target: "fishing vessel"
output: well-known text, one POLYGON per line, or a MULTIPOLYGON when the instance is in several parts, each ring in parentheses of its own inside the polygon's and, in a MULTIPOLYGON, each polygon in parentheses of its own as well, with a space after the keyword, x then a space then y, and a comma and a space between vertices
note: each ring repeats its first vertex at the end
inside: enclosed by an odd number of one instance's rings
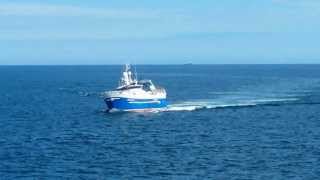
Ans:
POLYGON ((126 64, 122 73, 122 76, 120 80, 119 85, 116 89, 111 91, 107 91, 104 93, 105 99, 104 99, 107 106, 107 111, 111 112, 116 111, 134 111, 138 112, 143 111, 150 111, 159 110, 165 108, 168 104, 166 98, 166 90, 160 87, 156 87, 151 80, 138 80, 136 71, 132 74, 132 69, 130 65, 126 64))

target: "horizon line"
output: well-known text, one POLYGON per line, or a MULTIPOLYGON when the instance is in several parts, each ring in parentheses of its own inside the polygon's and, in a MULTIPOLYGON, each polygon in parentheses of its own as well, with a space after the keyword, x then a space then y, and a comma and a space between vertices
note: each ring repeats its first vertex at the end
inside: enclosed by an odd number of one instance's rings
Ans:
MULTIPOLYGON (((202 65, 320 65, 320 61, 319 63, 183 63, 163 64, 158 64, 154 63, 150 64, 146 63, 130 63, 128 64, 134 65, 138 65, 138 66, 142 65, 155 66, 166 66, 170 65, 175 66, 183 66, 202 65)), ((127 63, 122 63, 120 64, 0 64, 0 66, 122 66, 127 63)))

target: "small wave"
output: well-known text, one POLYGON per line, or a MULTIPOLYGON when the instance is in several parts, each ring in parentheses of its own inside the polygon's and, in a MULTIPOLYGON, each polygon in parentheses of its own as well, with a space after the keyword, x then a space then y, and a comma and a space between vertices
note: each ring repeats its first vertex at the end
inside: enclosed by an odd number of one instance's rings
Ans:
POLYGON ((279 99, 275 98, 272 98, 268 99, 262 99, 250 100, 251 102, 258 103, 268 103, 272 102, 270 103, 277 102, 286 102, 297 101, 300 99, 298 98, 277 98, 279 99))
POLYGON ((102 96, 102 94, 97 92, 91 92, 84 90, 80 90, 76 88, 59 88, 59 90, 67 93, 77 94, 82 97, 95 96, 100 96, 98 97, 102 96))
POLYGON ((213 92, 208 92, 208 94, 219 95, 249 95, 253 93, 251 92, 245 92, 231 91, 220 91, 222 92, 218 91, 211 91, 213 92))

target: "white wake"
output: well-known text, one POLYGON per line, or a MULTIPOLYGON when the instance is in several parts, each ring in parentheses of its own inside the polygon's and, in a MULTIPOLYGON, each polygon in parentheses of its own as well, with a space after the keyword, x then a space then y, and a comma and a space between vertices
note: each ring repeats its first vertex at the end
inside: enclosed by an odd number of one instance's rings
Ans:
POLYGON ((168 105, 169 106, 162 111, 192 111, 204 109, 229 108, 227 107, 248 107, 260 105, 271 104, 285 102, 296 101, 300 99, 296 98, 269 98, 271 99, 266 98, 264 99, 240 100, 235 102, 229 101, 224 101, 212 99, 202 100, 196 100, 181 102, 179 102, 168 105))

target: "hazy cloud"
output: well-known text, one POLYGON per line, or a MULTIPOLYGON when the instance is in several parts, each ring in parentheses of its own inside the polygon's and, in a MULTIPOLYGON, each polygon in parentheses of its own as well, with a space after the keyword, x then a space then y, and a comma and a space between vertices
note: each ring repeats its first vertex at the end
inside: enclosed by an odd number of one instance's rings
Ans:
POLYGON ((290 6, 293 7, 291 6, 300 7, 307 7, 316 8, 320 8, 320 1, 318 0, 272 0, 273 3, 284 5, 290 6))
POLYGON ((162 37, 168 32, 177 32, 172 28, 167 28, 176 23, 185 21, 186 15, 182 10, 170 9, 134 8, 129 9, 125 8, 95 7, 74 6, 68 5, 24 3, 0 3, 0 39, 24 40, 29 39, 118 39, 158 37, 162 37))
POLYGON ((40 4, 20 4, 22 3, 16 4, 7 3, 1 4, 0 2, 0 15, 13 16, 88 16, 92 17, 113 18, 132 18, 145 19, 156 18, 162 15, 157 10, 145 9, 119 9, 109 8, 111 9, 105 8, 92 8, 75 6, 67 5, 62 5, 40 4))

